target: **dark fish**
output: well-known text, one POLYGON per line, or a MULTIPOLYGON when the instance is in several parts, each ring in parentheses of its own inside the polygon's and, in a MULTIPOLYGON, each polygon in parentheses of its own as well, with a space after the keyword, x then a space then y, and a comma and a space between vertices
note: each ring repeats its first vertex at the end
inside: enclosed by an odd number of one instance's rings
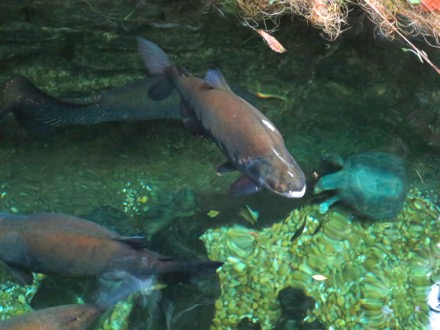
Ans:
POLYGON ((17 216, 6 214, 0 214, 0 260, 6 264, 17 278, 23 283, 28 284, 32 283, 33 278, 31 272, 59 275, 69 277, 82 277, 120 273, 126 273, 141 279, 153 275, 181 272, 192 273, 202 271, 212 271, 221 266, 222 262, 206 261, 177 261, 157 254, 145 248, 147 242, 141 237, 125 237, 95 223, 72 216, 54 213, 43 213, 26 216, 17 216))
POLYGON ((181 115, 185 126, 191 131, 198 134, 205 134, 211 137, 227 158, 228 162, 219 168, 220 173, 237 169, 244 174, 232 184, 230 191, 233 195, 247 194, 255 192, 265 188, 277 194, 291 198, 298 198, 303 196, 306 189, 305 176, 303 172, 286 148, 282 136, 271 121, 250 104, 232 92, 221 73, 216 70, 208 70, 204 80, 193 76, 185 69, 172 65, 167 56, 157 45, 144 39, 138 38, 139 52, 151 75, 163 78, 150 88, 149 97, 159 100, 166 98, 172 91, 174 87, 178 89, 180 96, 181 115))
MULTIPOLYGON (((91 125, 106 122, 115 122, 119 121, 128 122, 161 119, 181 119, 179 111, 179 97, 177 92, 171 94, 169 98, 158 101, 152 100, 148 95, 147 91, 157 82, 157 78, 148 77, 144 79, 131 82, 123 86, 105 90, 95 95, 79 98, 56 98, 44 92, 33 84, 25 77, 17 75, 8 80, 3 86, 2 93, 4 106, 0 110, 0 118, 8 112, 12 112, 21 126, 29 133, 33 135, 47 135, 55 133, 58 128, 81 125, 91 125)), ((235 88, 238 93, 250 101, 256 101, 255 95, 243 89, 235 88)))
POLYGON ((89 125, 104 122, 152 120, 165 118, 180 119, 178 109, 178 94, 174 93, 170 98, 162 101, 153 101, 146 93, 156 80, 151 78, 135 81, 121 87, 106 90, 96 95, 87 97, 62 100, 51 96, 39 89, 26 78, 22 76, 14 76, 5 83, 2 91, 4 106, 0 113, 13 112, 20 125, 30 133, 36 135, 47 135, 55 132, 57 128, 78 125, 89 125))
POLYGON ((71 305, 67 305, 54 307, 38 311, 27 313, 4 321, 0 321, 0 329, 5 330, 86 330, 104 313, 106 309, 96 304, 73 304, 71 305))

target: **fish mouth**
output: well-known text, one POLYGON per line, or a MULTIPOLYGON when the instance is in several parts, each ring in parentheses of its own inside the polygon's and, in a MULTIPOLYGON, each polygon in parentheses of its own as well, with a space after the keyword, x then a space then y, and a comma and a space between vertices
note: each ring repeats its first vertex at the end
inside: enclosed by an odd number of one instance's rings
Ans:
POLYGON ((305 184, 301 190, 293 190, 289 191, 283 195, 287 196, 285 197, 294 198, 299 198, 303 197, 306 191, 306 186, 305 184))

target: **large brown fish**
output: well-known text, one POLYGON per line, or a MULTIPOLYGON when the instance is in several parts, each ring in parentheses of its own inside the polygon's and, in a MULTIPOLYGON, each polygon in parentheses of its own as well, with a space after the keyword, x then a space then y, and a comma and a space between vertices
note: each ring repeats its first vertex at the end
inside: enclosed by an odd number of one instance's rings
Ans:
POLYGON ((67 305, 54 307, 34 312, 30 312, 4 321, 0 321, 0 329, 3 330, 86 330, 104 313, 106 309, 96 304, 74 304, 72 305, 67 305))
POLYGON ((95 223, 72 216, 54 213, 44 213, 26 216, 17 216, 6 214, 0 214, 0 261, 4 262, 22 283, 31 284, 33 279, 31 272, 57 275, 71 277, 83 277, 115 273, 127 273, 138 278, 144 278, 150 275, 157 275, 176 272, 187 272, 210 271, 220 267, 223 263, 212 261, 180 261, 172 260, 146 249, 146 241, 141 237, 124 237, 95 223))
POLYGON ((220 167, 218 171, 227 171, 238 169, 243 175, 232 184, 230 191, 232 195, 250 194, 265 188, 277 194, 291 198, 298 198, 304 195, 306 188, 304 173, 285 147, 284 140, 274 124, 253 106, 232 92, 219 70, 209 70, 204 79, 196 78, 183 68, 179 68, 171 64, 166 54, 155 44, 147 40, 138 38, 139 52, 151 75, 161 77, 156 86, 150 87, 149 96, 153 99, 159 100, 167 97, 175 86, 181 95, 181 115, 185 126, 194 133, 209 135, 228 159, 227 163, 220 167))

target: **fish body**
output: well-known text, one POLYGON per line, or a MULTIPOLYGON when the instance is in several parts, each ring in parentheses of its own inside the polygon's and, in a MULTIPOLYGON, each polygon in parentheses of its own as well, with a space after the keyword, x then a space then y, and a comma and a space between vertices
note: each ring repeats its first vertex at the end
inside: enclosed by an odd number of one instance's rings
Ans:
POLYGON ((145 240, 141 237, 126 237, 87 220, 67 215, 55 213, 43 213, 27 216, 16 216, 5 214, 0 214, 0 260, 6 264, 17 278, 23 283, 32 284, 32 272, 70 277, 83 277, 122 272, 141 278, 149 276, 175 272, 190 272, 200 270, 214 270, 220 266, 220 262, 177 261, 162 256, 147 249, 145 240))
MULTIPOLYGON (((179 96, 177 92, 172 93, 167 99, 157 101, 150 98, 147 92, 158 80, 150 77, 130 82, 125 85, 103 91, 97 94, 85 97, 75 98, 56 98, 44 92, 23 76, 17 75, 5 82, 1 92, 4 106, 0 110, 0 118, 11 111, 21 126, 31 135, 49 135, 64 127, 91 125, 107 122, 130 122, 163 119, 181 119, 179 111, 179 96)), ((236 88, 237 92, 245 98, 255 100, 256 96, 240 88, 236 88)))
POLYGON ((45 135, 53 133, 59 128, 78 125, 90 125, 105 122, 128 121, 137 121, 170 118, 175 119, 180 119, 178 108, 178 97, 177 93, 162 101, 155 101, 149 98, 146 92, 154 82, 154 79, 148 78, 132 82, 123 86, 103 91, 95 95, 81 98, 62 99, 56 98, 42 91, 25 77, 17 75, 8 80, 4 85, 2 90, 4 107, 0 111, 0 115, 12 112, 21 126, 33 135, 45 135))
POLYGON ((194 77, 187 70, 175 66, 170 63, 165 53, 155 44, 147 40, 138 38, 139 51, 151 75, 167 77, 167 81, 150 89, 150 97, 159 99, 168 95, 172 87, 178 88, 181 98, 181 115, 185 126, 192 132, 210 136, 227 158, 228 162, 218 170, 225 171, 237 169, 243 174, 231 187, 231 194, 236 195, 252 193, 265 188, 275 193, 287 197, 294 198, 303 197, 306 188, 305 177, 303 172, 286 148, 282 136, 273 123, 252 105, 232 92, 219 70, 209 70, 204 79, 194 77))
POLYGON ((95 304, 74 304, 68 305, 54 307, 17 316, 4 321, 0 321, 0 329, 5 330, 86 330, 105 312, 104 308, 95 304))

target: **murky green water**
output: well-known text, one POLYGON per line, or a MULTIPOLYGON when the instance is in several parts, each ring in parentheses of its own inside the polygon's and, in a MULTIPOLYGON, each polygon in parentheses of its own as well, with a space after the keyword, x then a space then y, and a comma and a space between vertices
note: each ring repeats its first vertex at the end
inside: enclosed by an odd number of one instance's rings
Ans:
MULTIPOLYGON (((66 128, 51 136, 39 138, 28 135, 9 113, 0 122, 0 212, 19 214, 57 212, 75 215, 100 223, 125 235, 143 235, 152 241, 151 249, 168 256, 183 259, 219 258, 227 262, 218 276, 197 278, 183 284, 171 284, 146 298, 136 297, 126 329, 206 329, 210 327, 252 329, 276 327, 283 329, 351 328, 362 329, 415 329, 428 323, 428 308, 423 303, 426 290, 439 279, 440 233, 439 205, 440 135, 438 76, 414 56, 401 51, 402 44, 381 40, 364 19, 364 31, 349 31, 338 41, 329 44, 304 23, 285 19, 275 35, 289 51, 283 55, 272 52, 255 32, 217 14, 201 14, 188 4, 153 4, 136 8, 137 20, 125 19, 116 13, 117 4, 96 7, 103 15, 87 11, 87 2, 65 7, 53 1, 50 9, 62 8, 59 19, 40 3, 26 5, 10 5, 0 28, 0 80, 5 81, 13 74, 24 75, 49 94, 67 97, 85 96, 141 78, 146 72, 137 54, 135 36, 142 36, 155 42, 169 54, 172 61, 183 65, 196 75, 203 76, 206 69, 219 66, 229 82, 242 88, 278 95, 286 99, 254 100, 255 104, 280 129, 289 150, 307 175, 309 188, 306 198, 290 200, 265 192, 234 199, 226 193, 238 174, 217 175, 215 169, 224 162, 224 156, 210 140, 193 136, 176 119, 129 123, 113 123, 66 128), (365 221, 353 215, 349 208, 335 204, 324 217, 317 212, 317 200, 311 193, 322 154, 330 152, 346 157, 364 151, 387 151, 404 158, 411 190, 402 215, 392 220, 365 221), (278 295, 286 286, 299 288, 304 296, 297 295, 306 308, 281 312, 278 295), (235 225, 245 226, 253 244, 249 255, 239 255, 249 240, 227 230, 235 225), (259 212, 258 222, 252 225, 239 214, 246 205, 259 212), (307 216, 307 230, 295 242, 289 240, 299 227, 307 216), (348 232, 342 236, 328 233, 342 228, 348 232), (219 214, 212 218, 206 214, 215 209, 219 214), (314 280, 314 275, 324 275, 327 280, 314 280), (284 220, 295 209, 297 215, 284 220), (281 267, 284 259, 290 268, 281 267), (176 23, 170 27, 159 23, 176 23), (198 238, 206 232, 204 242, 198 238)), ((10 315, 9 304, 26 311, 28 302, 36 308, 93 300, 93 282, 48 278, 35 297, 16 291, 16 285, 5 277, 1 293, 2 315, 10 315)), ((439 53, 429 49, 432 60, 440 59, 439 53)))

